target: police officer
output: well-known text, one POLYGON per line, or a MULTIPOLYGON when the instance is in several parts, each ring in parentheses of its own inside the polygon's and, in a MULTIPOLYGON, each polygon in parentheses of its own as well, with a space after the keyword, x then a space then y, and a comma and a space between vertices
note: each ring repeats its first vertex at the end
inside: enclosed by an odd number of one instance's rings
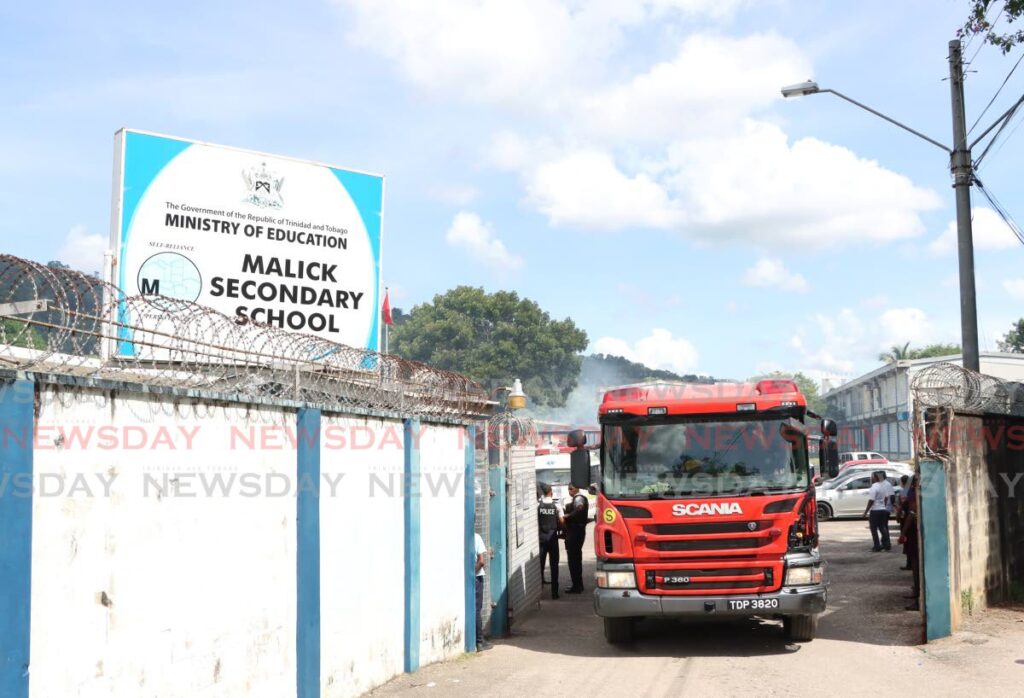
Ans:
POLYGON ((550 557, 551 569, 551 593, 552 599, 558 599, 559 565, 559 557, 558 532, 563 523, 563 515, 561 504, 553 500, 551 485, 544 483, 542 487, 542 496, 538 505, 538 523, 540 550, 540 565, 542 582, 547 558, 550 557))
POLYGON ((589 501, 574 484, 569 484, 568 491, 572 498, 571 502, 566 506, 564 516, 566 536, 565 542, 569 571, 571 579, 571 587, 564 589, 565 593, 576 594, 582 593, 584 589, 582 578, 582 550, 585 540, 589 501))

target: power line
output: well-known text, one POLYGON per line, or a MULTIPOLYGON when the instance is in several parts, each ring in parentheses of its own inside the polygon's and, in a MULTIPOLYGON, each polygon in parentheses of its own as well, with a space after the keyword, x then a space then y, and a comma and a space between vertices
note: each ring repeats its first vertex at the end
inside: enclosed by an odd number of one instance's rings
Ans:
POLYGON ((1000 143, 998 147, 992 153, 994 156, 997 155, 1005 144, 1007 142, 1011 139, 1016 131, 1024 121, 1024 118, 1019 118, 1016 124, 1013 128, 1007 135, 1000 143))
MULTIPOLYGON (((991 138, 979 157, 973 161, 974 166, 978 167, 992 147, 997 141, 1006 128, 1009 122, 1013 119, 1024 100, 1024 95, 1023 97, 1015 103, 1012 108, 1001 117, 997 122, 1001 121, 999 127, 991 138)), ((992 128, 993 124, 986 132, 992 128)))
POLYGON ((988 191, 977 177, 974 177, 974 183, 1000 217, 1007 225, 1022 244, 1024 244, 1024 232, 992 193, 988 191))
POLYGON ((1021 55, 1008 73, 995 93, 984 108, 968 131, 968 135, 971 133, 981 120, 987 111, 992 105, 1003 89, 1014 72, 1020 64, 1022 59, 1024 59, 1024 52, 1021 55))
MULTIPOLYGON (((987 35, 992 32, 1001 18, 1005 9, 1005 5, 1000 11, 1000 12, 985 32, 986 36, 978 47, 975 52, 967 63, 967 65, 971 65, 987 42, 987 35)), ((973 32, 963 50, 964 54, 969 49, 974 40, 979 34, 973 32)))

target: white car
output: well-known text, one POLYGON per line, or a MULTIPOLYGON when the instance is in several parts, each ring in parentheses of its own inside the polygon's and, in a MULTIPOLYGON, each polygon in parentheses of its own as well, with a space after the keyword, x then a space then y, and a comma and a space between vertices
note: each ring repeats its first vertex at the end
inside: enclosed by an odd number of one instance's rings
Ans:
POLYGON ((845 463, 849 461, 866 460, 878 460, 889 461, 886 457, 876 452, 844 452, 839 454, 840 463, 845 463))
POLYGON ((819 520, 826 520, 838 517, 855 516, 862 516, 867 505, 868 495, 873 473, 879 470, 885 470, 887 479, 898 493, 900 486, 900 476, 905 475, 912 478, 913 470, 906 466, 888 463, 880 465, 871 465, 846 471, 838 477, 823 483, 816 488, 817 514, 819 520))

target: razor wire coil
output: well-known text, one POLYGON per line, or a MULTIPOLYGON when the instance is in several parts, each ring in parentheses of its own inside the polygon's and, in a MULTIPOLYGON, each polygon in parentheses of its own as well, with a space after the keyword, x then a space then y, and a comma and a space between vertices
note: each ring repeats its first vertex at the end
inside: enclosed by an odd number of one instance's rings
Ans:
POLYGON ((940 407, 951 409, 956 413, 983 415, 988 414, 1014 416, 1024 416, 1024 383, 1001 379, 969 370, 955 364, 944 362, 926 367, 916 374, 910 383, 917 405, 925 408, 940 407))
POLYGON ((242 401, 261 399, 290 400, 340 412, 354 410, 457 419, 485 417, 491 408, 486 391, 468 377, 388 354, 352 347, 315 336, 240 320, 203 305, 162 296, 127 296, 121 289, 98 278, 65 268, 56 268, 8 255, 0 255, 0 368, 94 378, 204 391, 242 401))

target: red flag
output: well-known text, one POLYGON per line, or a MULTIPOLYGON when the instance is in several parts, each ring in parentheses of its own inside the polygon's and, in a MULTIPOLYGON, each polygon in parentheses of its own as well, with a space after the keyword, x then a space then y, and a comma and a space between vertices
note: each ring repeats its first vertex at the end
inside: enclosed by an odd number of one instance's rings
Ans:
POLYGON ((382 319, 385 325, 394 325, 393 321, 388 291, 386 290, 382 308, 382 319))

